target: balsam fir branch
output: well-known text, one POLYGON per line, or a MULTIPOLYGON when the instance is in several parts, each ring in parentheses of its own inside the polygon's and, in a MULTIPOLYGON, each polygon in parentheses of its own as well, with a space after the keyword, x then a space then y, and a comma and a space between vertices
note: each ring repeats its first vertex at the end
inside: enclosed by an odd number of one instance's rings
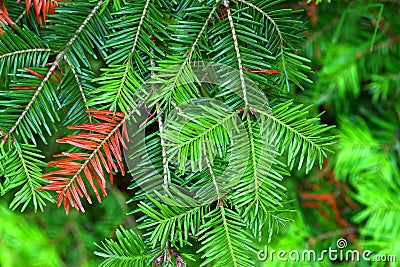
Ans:
POLYGON ((80 198, 84 196, 91 205, 92 202, 82 176, 86 178, 95 194, 98 201, 101 202, 101 198, 97 187, 99 187, 104 198, 107 194, 105 189, 106 187, 105 172, 110 175, 110 182, 113 183, 113 170, 116 172, 121 171, 123 176, 125 173, 123 158, 122 147, 126 147, 124 139, 129 140, 127 132, 123 113, 118 113, 114 115, 112 111, 96 111, 88 110, 89 116, 100 121, 100 123, 89 123, 67 127, 70 129, 76 129, 89 131, 91 132, 72 135, 57 140, 58 143, 66 143, 89 151, 85 153, 63 152, 62 154, 54 155, 54 157, 62 157, 61 159, 49 162, 49 166, 57 167, 57 169, 46 173, 43 177, 49 181, 49 184, 39 189, 42 190, 56 191, 58 195, 58 206, 64 205, 64 209, 69 213, 69 206, 81 211, 85 211, 81 202, 80 198))
POLYGON ((13 147, 13 149, 8 149, 8 152, 2 151, 3 158, 0 159, 3 165, 4 173, 1 174, 4 175, 5 181, 2 185, 1 196, 14 189, 14 188, 18 188, 18 190, 15 194, 15 198, 10 204, 10 208, 14 210, 20 206, 23 212, 31 202, 35 210, 41 209, 42 211, 47 202, 52 200, 50 196, 47 192, 38 192, 37 189, 45 184, 41 170, 45 166, 44 157, 35 146, 31 145, 22 144, 14 148, 12 142, 8 141, 6 145, 9 147, 13 147))

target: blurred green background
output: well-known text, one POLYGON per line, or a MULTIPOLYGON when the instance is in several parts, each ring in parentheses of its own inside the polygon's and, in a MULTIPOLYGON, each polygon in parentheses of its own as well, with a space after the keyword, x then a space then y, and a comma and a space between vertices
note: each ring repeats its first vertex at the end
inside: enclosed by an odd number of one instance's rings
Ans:
POLYGON ((127 196, 114 186, 109 186, 108 195, 101 204, 91 205, 83 216, 73 211, 69 216, 65 216, 65 211, 49 203, 44 213, 27 212, 23 213, 10 211, 7 206, 7 198, 1 198, 0 203, 0 267, 33 266, 99 266, 102 259, 93 255, 96 248, 95 243, 99 244, 105 237, 112 238, 114 231, 120 224, 129 228, 135 225, 133 218, 126 216, 128 209, 125 203, 127 196))

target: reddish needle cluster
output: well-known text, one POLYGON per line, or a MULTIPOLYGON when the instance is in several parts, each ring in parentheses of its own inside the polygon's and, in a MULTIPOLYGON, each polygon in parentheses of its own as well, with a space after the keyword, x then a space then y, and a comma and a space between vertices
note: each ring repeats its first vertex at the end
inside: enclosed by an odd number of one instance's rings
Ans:
POLYGON ((94 192, 100 203, 101 199, 98 188, 99 188, 105 198, 106 194, 106 174, 109 174, 110 183, 113 183, 113 170, 118 173, 119 169, 124 176, 125 172, 123 162, 123 156, 122 147, 127 148, 124 139, 129 140, 126 127, 124 114, 120 112, 115 113, 105 110, 101 111, 95 110, 88 110, 89 116, 102 122, 99 123, 86 123, 76 126, 70 126, 69 129, 77 129, 87 131, 85 132, 68 136, 57 140, 58 143, 66 143, 87 150, 87 153, 65 152, 53 156, 59 160, 51 161, 48 165, 57 169, 47 173, 43 177, 49 181, 48 185, 39 189, 44 190, 56 191, 58 195, 57 203, 59 207, 63 204, 68 215, 70 205, 79 211, 85 212, 80 199, 84 196, 90 204, 92 203, 91 199, 86 188, 88 183, 94 192))

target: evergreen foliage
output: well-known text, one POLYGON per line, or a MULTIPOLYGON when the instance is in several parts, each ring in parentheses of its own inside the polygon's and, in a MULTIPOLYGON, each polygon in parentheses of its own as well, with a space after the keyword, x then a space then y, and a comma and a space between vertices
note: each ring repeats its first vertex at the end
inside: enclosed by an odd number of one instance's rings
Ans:
MULTIPOLYGON (((0 193, 8 200, 10 209, 43 211, 53 199, 48 191, 56 191, 56 202, 69 213, 70 206, 80 212, 93 209, 91 195, 101 202, 110 190, 115 192, 114 182, 127 193, 129 208, 126 219, 136 221, 115 231, 115 239, 97 240, 96 256, 104 257, 103 266, 258 266, 257 251, 267 244, 280 249, 303 249, 316 244, 324 249, 326 238, 319 232, 329 228, 333 233, 328 237, 345 236, 352 241, 359 232, 362 249, 371 248, 375 253, 400 254, 397 196, 399 192, 399 79, 399 21, 390 17, 391 11, 396 18, 396 3, 366 1, 344 2, 302 1, 307 14, 291 1, 250 0, 188 1, 148 0, 51 1, 37 0, 17 4, 15 0, 3 0, 0 15, 1 24, 0 47, 0 193), (217 85, 198 77, 197 67, 209 67, 210 61, 227 67, 216 70, 217 85), (327 182, 314 192, 310 185, 326 178, 327 182), (352 211, 344 210, 343 205, 354 207, 354 200, 360 205, 352 211), (47 147, 56 147, 50 152, 57 158, 50 161, 47 147), (236 170, 224 176, 236 159, 236 170), (279 229, 289 224, 286 236, 279 229), (306 15, 314 22, 306 28, 306 15), (135 166, 124 165, 124 161, 135 161, 135 166), (339 14, 329 15, 332 10, 344 10, 339 14), (207 105, 198 99, 210 99, 207 105), (310 64, 317 64, 313 74, 310 64), (317 221, 317 228, 308 226, 317 221)), ((122 220, 109 218, 110 222, 98 222, 98 227, 121 224, 122 220)), ((106 202, 104 207, 108 216, 113 216, 114 205, 106 202)), ((60 265, 56 256, 52 256, 42 263, 60 265)), ((72 232, 79 236, 86 231, 75 225, 72 232)), ((0 212, 11 218, 11 214, 0 204, 0 212)), ((47 238, 34 228, 37 238, 47 238)), ((121 207, 121 196, 113 193, 121 207)))

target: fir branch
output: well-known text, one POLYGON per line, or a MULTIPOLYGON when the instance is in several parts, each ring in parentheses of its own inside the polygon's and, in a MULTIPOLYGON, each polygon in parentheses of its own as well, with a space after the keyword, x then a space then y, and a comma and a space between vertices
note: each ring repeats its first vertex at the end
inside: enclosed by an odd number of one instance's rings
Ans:
POLYGON ((45 180, 41 178, 42 174, 41 169, 45 164, 43 161, 44 157, 37 148, 31 145, 20 144, 9 141, 8 140, 9 152, 5 152, 3 146, 0 146, 1 151, 0 156, 1 165, 4 164, 4 175, 6 179, 3 189, 1 193, 2 195, 13 189, 17 188, 22 185, 15 194, 15 196, 10 205, 13 210, 21 206, 21 211, 25 210, 29 203, 32 203, 35 211, 36 212, 39 208, 42 212, 47 200, 48 201, 52 200, 47 192, 38 192, 37 189, 45 184, 45 180))
POLYGON ((152 233, 150 239, 152 248, 156 247, 160 244, 172 244, 174 247, 178 245, 182 247, 185 243, 190 243, 190 238, 196 237, 197 234, 201 226, 201 222, 203 221, 203 217, 209 208, 205 206, 185 207, 175 206, 174 203, 164 204, 151 197, 148 197, 149 203, 143 201, 138 205, 141 212, 142 212, 146 215, 146 219, 139 225, 138 229, 145 229, 152 233))
POLYGON ((179 167, 182 173, 186 168, 186 160, 190 157, 193 168, 195 164, 200 164, 202 155, 213 155, 213 148, 206 145, 207 140, 219 140, 220 144, 216 148, 221 156, 223 153, 222 145, 228 140, 225 140, 225 131, 228 129, 235 129, 236 118, 237 114, 233 112, 228 113, 227 110, 222 110, 211 104, 211 109, 206 106, 198 105, 198 108, 189 109, 185 112, 178 112, 174 118, 170 118, 168 122, 168 127, 164 132, 163 136, 169 143, 168 153, 170 158, 178 154, 179 167), (196 122, 186 122, 185 118, 196 118, 196 122), (201 113, 203 114, 202 119, 197 115, 201 113), (176 136, 182 137, 177 140, 176 136))
POLYGON ((238 39, 236 33, 235 27, 229 5, 229 1, 227 0, 223 0, 223 5, 228 8, 227 9, 227 15, 229 22, 232 34, 232 36, 234 43, 234 47, 236 54, 239 71, 239 75, 241 83, 241 87, 243 92, 243 98, 245 102, 246 107, 250 106, 249 105, 249 101, 247 95, 247 88, 244 75, 243 68, 241 53, 240 52, 238 39))
POLYGON ((303 117, 308 113, 307 108, 303 109, 301 104, 291 109, 292 100, 278 105, 272 108, 272 114, 262 110, 256 110, 262 115, 274 122, 278 134, 276 137, 276 143, 278 147, 284 150, 288 149, 288 165, 290 169, 292 169, 297 156, 300 152, 300 160, 298 164, 298 170, 305 164, 308 173, 312 168, 316 160, 321 168, 322 165, 323 157, 326 157, 326 152, 331 152, 329 146, 333 144, 336 138, 335 136, 320 137, 319 135, 332 129, 335 126, 328 126, 324 124, 318 125, 314 123, 320 120, 317 118, 307 119, 303 117), (293 146, 288 143, 296 144, 293 146))
POLYGON ((19 116, 14 125, 7 133, 6 137, 9 138, 12 134, 17 128, 26 115, 44 87, 62 60, 64 56, 68 51, 72 45, 77 39, 79 35, 99 9, 104 0, 100 0, 87 17, 82 23, 81 25, 76 31, 74 35, 65 46, 65 47, 56 57, 55 62, 51 63, 50 68, 40 84, 32 98, 25 108, 21 115, 19 116))
MULTIPOLYGON (((293 37, 294 35, 283 30, 289 26, 283 25, 278 25, 277 19, 274 18, 261 8, 259 7, 258 3, 254 4, 246 0, 237 0, 253 9, 259 14, 266 18, 272 25, 273 30, 268 34, 273 38, 277 37, 278 40, 272 39, 268 46, 271 51, 276 58, 279 62, 279 68, 282 73, 281 77, 288 91, 290 91, 290 84, 291 82, 295 84, 301 88, 303 88, 300 82, 302 80, 307 82, 311 82, 307 77, 302 71, 310 71, 311 69, 306 66, 302 66, 302 62, 297 62, 295 59, 305 62, 307 62, 307 60, 301 57, 295 56, 289 52, 291 48, 289 37, 293 37), (283 37, 287 35, 287 38, 283 37)), ((291 23, 297 23, 299 22, 293 21, 291 23)), ((280 82, 277 84, 282 87, 280 82)), ((259 4, 264 3, 265 5, 264 1, 259 4)))
POLYGON ((272 168, 272 165, 276 162, 275 158, 278 153, 273 145, 276 141, 268 139, 271 138, 265 134, 270 132, 269 131, 271 127, 268 122, 247 120, 246 124, 249 134, 249 142, 250 152, 249 162, 246 170, 243 175, 241 182, 232 197, 233 201, 238 208, 245 207, 246 209, 245 215, 255 207, 260 208, 257 215, 253 214, 250 216, 262 216, 273 210, 275 210, 282 205, 281 201, 284 194, 285 188, 279 182, 283 179, 282 175, 272 168))
MULTIPOLYGON (((113 103, 119 103, 118 102, 118 98, 122 97, 122 93, 121 92, 126 85, 126 80, 128 77, 128 75, 131 70, 133 62, 133 55, 136 49, 139 39, 140 34, 142 29, 142 26, 148 10, 151 0, 146 0, 146 2, 143 8, 143 11, 139 21, 134 39, 131 50, 124 63, 123 64, 125 67, 117 92, 115 95, 113 103)), ((116 105, 114 104, 110 105, 112 106, 112 107, 116 105)))
POLYGON ((90 204, 91 200, 83 183, 81 177, 83 173, 89 181, 94 191, 99 202, 102 201, 93 182, 93 176, 103 192, 103 196, 106 196, 105 188, 106 184, 103 170, 103 166, 110 175, 110 182, 113 183, 112 169, 116 170, 120 169, 123 175, 125 173, 122 158, 121 144, 126 148, 120 129, 123 126, 122 132, 125 138, 129 140, 125 126, 126 119, 122 113, 118 113, 114 116, 112 111, 94 111, 88 110, 89 115, 104 122, 100 124, 86 124, 70 127, 72 129, 81 129, 94 132, 93 133, 73 135, 57 140, 60 143, 68 143, 91 151, 91 154, 81 153, 63 153, 55 157, 67 157, 60 160, 50 162, 48 166, 57 166, 59 169, 45 174, 44 177, 51 183, 40 190, 53 190, 58 192, 58 207, 64 202, 64 207, 67 213, 69 212, 69 205, 83 212, 85 211, 79 199, 82 196, 81 189, 90 204), (113 162, 113 155, 116 160, 117 164, 113 162), (72 178, 62 177, 72 175, 72 178), (104 151, 105 157, 103 155, 102 149, 104 151))
POLYGON ((135 50, 139 39, 139 34, 140 36, 142 26, 147 12, 148 10, 149 5, 151 1, 152 0, 146 0, 146 2, 143 8, 143 12, 140 18, 140 19, 137 30, 130 54, 133 54, 135 50))
POLYGON ((126 266, 147 267, 152 260, 155 256, 154 253, 151 253, 146 245, 142 240, 140 236, 131 229, 127 230, 122 227, 116 231, 117 242, 107 239, 101 242, 101 246, 96 244, 96 246, 102 251, 96 251, 95 254, 106 259, 100 266, 104 267, 109 266, 126 266))
MULTIPOLYGON (((175 101, 171 100, 171 95, 174 95, 176 90, 180 85, 186 87, 186 89, 181 91, 182 95, 182 100, 186 100, 190 99, 193 95, 192 91, 197 91, 196 87, 190 86, 193 84, 190 78, 196 79, 187 73, 191 71, 190 65, 189 65, 193 57, 195 51, 214 13, 217 9, 217 2, 208 14, 195 38, 188 51, 186 49, 184 59, 180 58, 173 58, 177 60, 171 63, 171 60, 167 60, 164 64, 163 60, 159 63, 168 66, 167 64, 171 65, 175 72, 168 80, 164 81, 165 85, 169 90, 164 94, 164 102, 167 98, 170 104, 175 101), (178 69, 176 69, 176 65, 180 65, 178 69)), ((161 73, 164 70, 160 68, 161 73)))
POLYGON ((230 230, 229 227, 231 227, 231 223, 227 222, 227 219, 225 215, 225 211, 223 206, 220 207, 220 208, 222 219, 223 226, 225 231, 226 238, 229 251, 232 258, 233 264, 234 267, 238 267, 239 266, 234 247, 233 243, 231 239, 232 239, 231 235, 229 231, 230 230))
POLYGON ((4 89, 9 87, 10 80, 13 80, 18 73, 19 70, 28 67, 33 67, 44 66, 47 62, 50 55, 58 52, 50 47, 33 32, 25 28, 20 29, 16 24, 14 30, 5 27, 3 35, 0 35, 1 42, 0 43, 0 70, 3 74, 2 76, 4 80, 3 83, 4 89), (8 40, 10 39, 14 40, 11 42, 8 40))
MULTIPOLYGON (((82 182, 81 178, 82 172, 91 182, 90 173, 95 177, 97 182, 97 175, 103 181, 99 185, 103 192, 103 196, 106 196, 104 174, 99 160, 99 156, 106 170, 110 175, 110 182, 113 183, 112 167, 116 170, 121 169, 123 175, 125 173, 122 158, 122 153, 120 149, 121 144, 126 148, 122 137, 121 130, 126 140, 130 141, 126 127, 126 122, 144 103, 146 97, 143 101, 139 101, 138 105, 133 108, 126 117, 120 112, 114 114, 112 111, 102 111, 88 110, 89 116, 105 121, 101 124, 84 124, 77 126, 71 126, 70 129, 81 129, 96 132, 93 134, 83 134, 59 139, 58 142, 72 144, 76 146, 91 150, 91 154, 73 153, 64 153, 54 156, 61 157, 68 157, 59 161, 54 161, 49 163, 50 166, 56 166, 61 170, 56 170, 45 174, 44 177, 49 180, 50 184, 41 188, 41 190, 54 190, 58 192, 58 205, 59 207, 64 199, 64 207, 67 213, 69 212, 69 205, 78 210, 85 211, 79 199, 82 194, 76 185, 77 181, 89 203, 92 202, 82 182), (110 151, 114 152, 114 157, 117 160, 118 168, 113 161, 110 151), (103 148, 107 158, 107 163, 105 160, 102 153, 103 148), (67 176, 72 174, 71 178, 60 177, 61 174, 67 176), (83 161, 81 164, 74 161, 83 161), (89 138, 86 142, 85 138, 89 138)), ((91 185, 99 202, 102 201, 92 181, 91 185)))
POLYGON ((276 31, 278 35, 280 40, 279 43, 279 47, 281 55, 282 65, 283 71, 288 92, 290 88, 289 80, 290 80, 288 71, 286 66, 288 63, 285 58, 284 55, 285 51, 284 50, 284 45, 285 41, 282 35, 282 33, 277 24, 275 20, 264 11, 260 8, 253 4, 248 2, 245 0, 238 0, 247 5, 248 5, 256 10, 260 13, 262 14, 273 24, 276 31))
POLYGON ((200 266, 206 266, 211 263, 215 266, 233 266, 237 267, 244 266, 253 266, 253 263, 246 252, 252 250, 250 246, 249 247, 251 237, 246 231, 245 226, 236 212, 228 208, 224 208, 224 201, 220 195, 219 190, 219 186, 216 181, 213 168, 207 154, 206 157, 207 165, 213 179, 214 190, 217 192, 217 206, 207 214, 203 216, 209 220, 201 226, 201 230, 198 234, 200 242, 204 246, 197 251, 205 254, 201 257, 208 257, 200 266), (228 251, 226 248, 228 245, 228 251))
MULTIPOLYGON (((88 109, 89 111, 89 107, 87 102, 87 98, 84 92, 81 81, 80 80, 75 68, 73 64, 68 60, 67 56, 64 55, 64 60, 66 61, 70 68, 72 72, 77 84, 83 100, 87 111, 88 109)), ((90 120, 90 117, 89 118, 90 120)))
POLYGON ((184 64, 188 64, 186 62, 190 62, 190 61, 198 43, 203 35, 206 29, 208 24, 209 24, 212 17, 217 8, 217 5, 214 5, 203 25, 194 42, 193 43, 193 44, 187 55, 187 61, 186 59, 184 64))
POLYGON ((149 77, 149 71, 151 68, 151 60, 163 53, 160 48, 156 45, 155 40, 162 39, 167 33, 164 27, 157 23, 153 25, 152 21, 162 20, 162 15, 155 4, 150 1, 135 1, 127 4, 119 11, 112 14, 115 18, 108 22, 110 29, 114 31, 106 37, 109 37, 102 49, 110 49, 111 53, 104 58, 109 67, 102 69, 102 75, 94 80, 101 85, 98 89, 93 91, 94 97, 92 101, 89 101, 91 105, 98 105, 114 111, 120 110, 126 114, 132 109, 131 105, 136 105, 138 94, 142 93, 142 85, 144 80, 149 77))
POLYGON ((205 215, 208 221, 203 225, 199 234, 202 247, 197 251, 203 253, 202 258, 207 257, 199 266, 206 266, 210 264, 217 267, 228 266, 233 266, 237 267, 246 266, 254 266, 254 260, 250 259, 249 254, 254 250, 251 246, 251 238, 246 231, 244 223, 240 219, 239 215, 234 211, 223 206, 218 206, 205 215))
POLYGON ((273 25, 279 37, 280 41, 279 45, 282 46, 284 45, 284 39, 282 35, 282 33, 275 20, 263 10, 254 4, 246 1, 247 0, 238 0, 241 2, 251 7, 266 17, 273 25))

